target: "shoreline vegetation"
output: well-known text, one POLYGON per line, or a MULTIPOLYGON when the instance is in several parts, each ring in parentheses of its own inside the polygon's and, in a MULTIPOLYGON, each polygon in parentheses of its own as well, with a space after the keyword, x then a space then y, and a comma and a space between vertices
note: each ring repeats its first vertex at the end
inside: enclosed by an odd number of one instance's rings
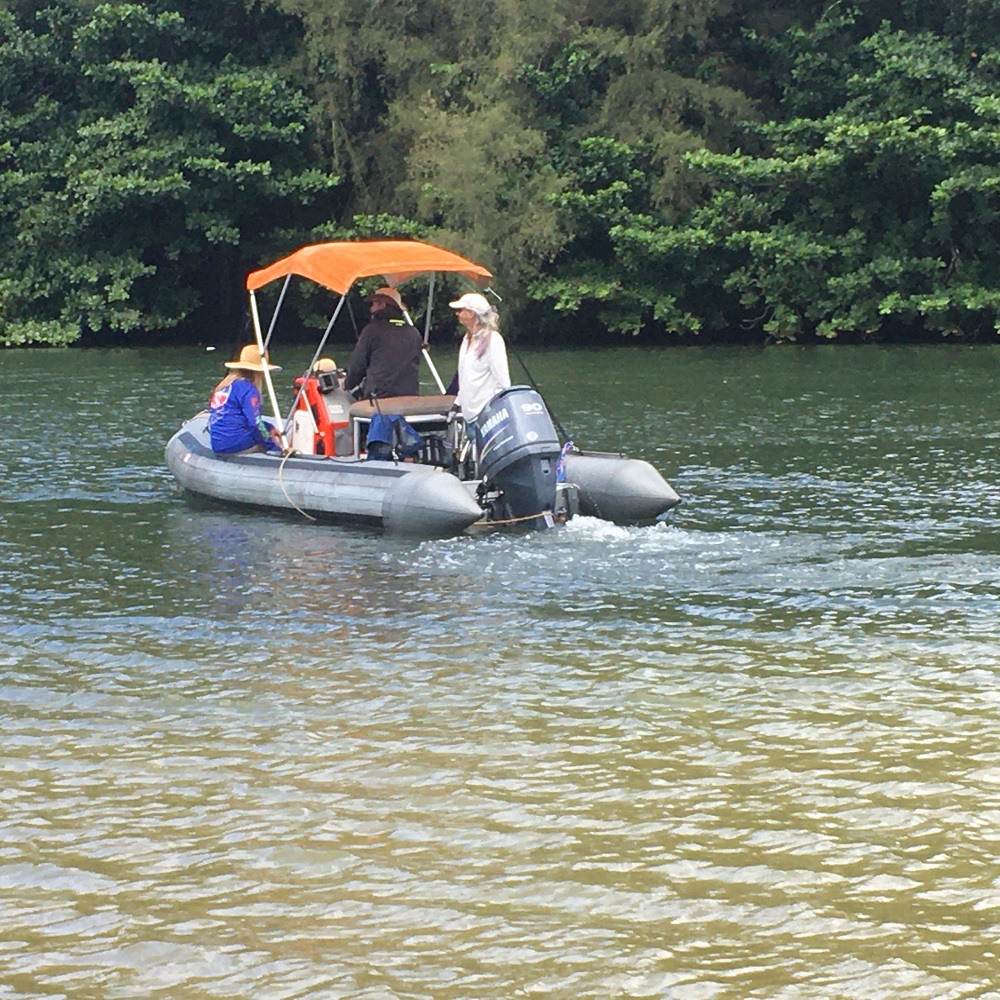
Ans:
MULTIPOLYGON (((0 344, 106 346, 240 342, 245 322, 244 275, 298 246, 323 240, 412 237, 442 244, 484 264, 496 274, 506 334, 522 344, 996 343, 1000 319, 1000 5, 991 0, 877 0, 856 6, 801 0, 701 0, 697 3, 491 0, 468 8, 451 0, 409 0, 358 7, 347 0, 0 0, 0 344)), ((330 296, 295 288, 291 300, 303 329, 326 323, 330 296)))

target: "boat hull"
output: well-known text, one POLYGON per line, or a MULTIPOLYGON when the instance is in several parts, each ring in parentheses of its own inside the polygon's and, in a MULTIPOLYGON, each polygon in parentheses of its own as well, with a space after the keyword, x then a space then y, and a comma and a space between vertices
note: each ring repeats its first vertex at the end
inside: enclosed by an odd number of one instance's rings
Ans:
MULTIPOLYGON (((179 484, 190 493, 237 505, 298 512, 318 519, 369 523, 393 533, 440 537, 460 534, 475 525, 484 525, 485 513, 475 497, 478 481, 463 482, 442 468, 406 462, 376 461, 295 454, 283 457, 274 453, 215 455, 210 446, 205 412, 187 421, 166 445, 166 463, 179 484)), ((623 524, 647 524, 657 521, 681 501, 676 493, 651 464, 618 454, 569 452, 564 457, 565 484, 576 493, 572 509, 577 513, 623 524)))
POLYGON ((569 452, 565 457, 565 478, 567 483, 576 486, 578 490, 579 513, 623 524, 649 524, 659 519, 680 502, 680 497, 649 462, 616 454, 569 452))
POLYGON ((209 445, 206 414, 200 414, 185 423, 166 445, 166 464, 180 485, 191 493, 233 504, 299 512, 323 519, 366 522, 396 533, 432 536, 459 535, 484 515, 480 507, 461 482, 441 469, 415 464, 295 455, 283 458, 276 454, 216 455, 209 445))

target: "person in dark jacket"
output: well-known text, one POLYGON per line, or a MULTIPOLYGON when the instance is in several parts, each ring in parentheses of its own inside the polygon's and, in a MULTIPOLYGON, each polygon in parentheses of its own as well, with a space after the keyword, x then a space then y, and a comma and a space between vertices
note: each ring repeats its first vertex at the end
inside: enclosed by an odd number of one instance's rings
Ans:
POLYGON ((279 366, 272 365, 262 356, 256 344, 243 347, 238 359, 224 363, 232 372, 216 386, 210 399, 208 423, 211 447, 217 454, 230 454, 263 451, 281 451, 281 438, 277 430, 266 426, 261 415, 261 383, 265 363, 270 371, 280 370, 279 366))
POLYGON ((403 314, 404 306, 396 288, 382 287, 375 292, 370 301, 370 322, 364 327, 348 362, 345 387, 359 398, 367 398, 374 394, 379 398, 419 394, 419 364, 423 345, 419 332, 405 320, 403 314))

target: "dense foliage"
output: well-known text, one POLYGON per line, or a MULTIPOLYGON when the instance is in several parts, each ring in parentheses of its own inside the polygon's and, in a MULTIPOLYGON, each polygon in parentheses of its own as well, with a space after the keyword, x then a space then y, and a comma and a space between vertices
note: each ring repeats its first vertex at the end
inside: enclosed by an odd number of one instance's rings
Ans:
POLYGON ((5 3, 0 10, 0 211, 5 236, 0 243, 0 337, 6 344, 75 342, 84 332, 160 331, 185 321, 203 302, 212 302, 215 322, 231 317, 247 262, 259 260, 289 228, 300 239, 324 208, 336 181, 308 148, 310 104, 304 92, 262 61, 268 51, 257 39, 242 2, 89 3, 52 0, 44 3, 5 3))
POLYGON ((970 337, 994 335, 1000 321, 997 221, 1000 156, 999 0, 874 0, 857 9, 805 0, 532 0, 149 0, 143 3, 83 0, 0 0, 0 343, 60 343, 174 328, 239 324, 245 270, 312 239, 417 234, 468 253, 498 273, 507 325, 532 338, 615 331, 652 335, 826 338, 933 332, 970 337))
POLYGON ((620 271, 648 292, 648 310, 676 330, 695 331, 738 315, 779 339, 809 333, 828 338, 855 333, 874 335, 894 327, 970 336, 995 331, 1000 313, 1000 296, 995 283, 1000 195, 1000 121, 991 70, 977 54, 970 72, 970 58, 930 32, 903 32, 884 23, 857 43, 845 47, 843 34, 855 26, 854 16, 823 23, 814 30, 793 32, 785 46, 795 52, 791 77, 798 83, 782 105, 795 116, 748 130, 755 153, 698 151, 686 158, 692 175, 704 184, 705 198, 684 220, 666 226, 650 215, 637 215, 611 229, 620 271))

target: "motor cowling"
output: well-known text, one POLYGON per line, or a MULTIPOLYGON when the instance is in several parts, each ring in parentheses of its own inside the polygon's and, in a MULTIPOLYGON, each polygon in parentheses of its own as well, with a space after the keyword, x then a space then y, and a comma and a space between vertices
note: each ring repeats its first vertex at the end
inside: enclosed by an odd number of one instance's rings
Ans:
POLYGON ((528 526, 541 529, 549 524, 556 503, 557 471, 561 448, 551 417, 540 394, 527 386, 512 386, 493 397, 480 413, 476 422, 476 439, 479 475, 502 494, 509 516, 513 519, 539 517, 528 526))

